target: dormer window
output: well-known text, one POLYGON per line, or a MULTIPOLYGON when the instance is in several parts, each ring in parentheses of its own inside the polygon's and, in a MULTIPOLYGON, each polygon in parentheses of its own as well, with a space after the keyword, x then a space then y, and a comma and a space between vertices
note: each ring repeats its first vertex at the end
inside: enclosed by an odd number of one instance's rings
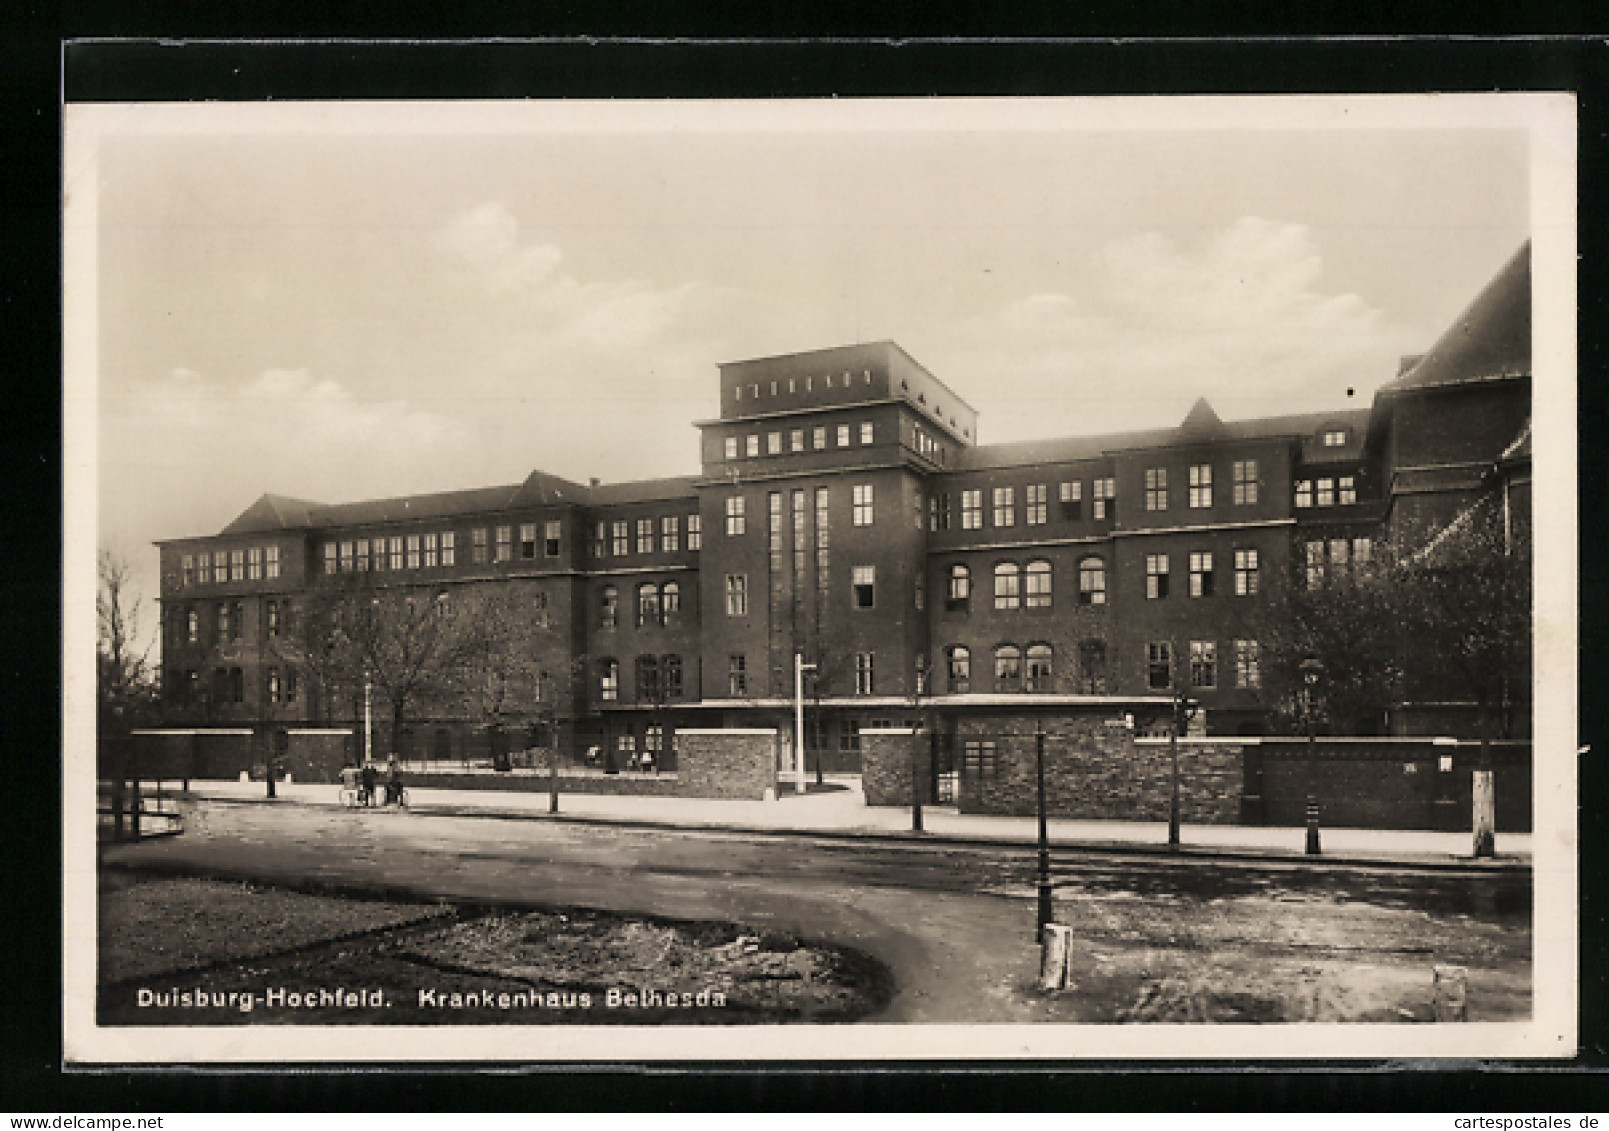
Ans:
POLYGON ((1348 432, 1344 429, 1326 429, 1322 435, 1322 443, 1325 448, 1344 447, 1348 441, 1348 432))

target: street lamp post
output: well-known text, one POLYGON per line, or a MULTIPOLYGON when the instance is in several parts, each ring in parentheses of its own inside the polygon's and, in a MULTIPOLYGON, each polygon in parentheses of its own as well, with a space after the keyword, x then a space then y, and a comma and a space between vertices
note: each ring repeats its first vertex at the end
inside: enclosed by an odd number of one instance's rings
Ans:
POLYGON ((1045 928, 1053 921, 1050 875, 1049 846, 1044 773, 1044 756, 1045 736, 1042 721, 1036 720, 1035 744, 1038 842, 1037 849, 1037 934, 1040 939, 1044 938, 1045 928))
POLYGON ((801 794, 807 791, 806 777, 803 717, 803 678, 806 671, 814 672, 817 665, 805 663, 801 653, 795 652, 794 734, 796 791, 801 794))
POLYGON ((1168 830, 1168 846, 1170 851, 1178 851, 1180 847, 1180 773, 1178 743, 1184 715, 1184 698, 1182 692, 1176 692, 1173 704, 1173 720, 1169 735, 1170 769, 1171 782, 1168 830))
POLYGON ((1316 793, 1316 745, 1314 723, 1314 695, 1324 667, 1318 657, 1308 656, 1300 665, 1303 681, 1303 698, 1308 746, 1306 782, 1306 837, 1305 852, 1309 855, 1319 855, 1321 851, 1319 823, 1319 809, 1316 793))
POLYGON ((912 831, 923 832, 922 792, 924 783, 917 737, 920 730, 922 681, 924 669, 924 657, 919 654, 915 662, 912 700, 914 714, 910 751, 912 778, 912 831))

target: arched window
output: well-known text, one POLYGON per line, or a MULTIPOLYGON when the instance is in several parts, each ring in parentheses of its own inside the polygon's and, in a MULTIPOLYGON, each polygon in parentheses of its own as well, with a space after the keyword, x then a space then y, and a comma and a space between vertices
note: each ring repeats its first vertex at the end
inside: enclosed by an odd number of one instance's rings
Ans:
POLYGON ((970 569, 964 564, 956 563, 949 567, 947 594, 947 607, 951 610, 964 610, 968 608, 970 599, 970 569))
POLYGON ((660 606, 660 591, 655 583, 644 583, 638 587, 637 618, 636 622, 638 627, 659 624, 661 619, 660 606))
POLYGON ((1106 601, 1106 573, 1103 559, 1095 555, 1082 559, 1079 563, 1079 605, 1104 605, 1106 601))
POLYGON ((604 701, 618 701, 619 689, 619 669, 618 662, 613 659, 605 659, 600 662, 600 699, 604 701))
POLYGON ((947 675, 948 691, 953 694, 964 694, 970 692, 970 652, 967 647, 958 645, 947 649, 947 675))
POLYGON ((994 567, 994 607, 998 610, 1016 609, 1020 607, 1021 599, 1021 584, 1020 567, 1014 562, 1003 562, 994 567))
POLYGON ((1047 608, 1051 606, 1052 594, 1051 595, 1052 568, 1048 560, 1029 561, 1026 568, 1025 605, 1030 608, 1047 608))
POLYGON ((658 703, 661 697, 660 671, 658 657, 651 655, 637 657, 636 664, 636 697, 639 702, 658 703))
POLYGON ((616 628, 618 613, 618 590, 613 584, 604 586, 601 593, 600 628, 616 628))
POLYGON ((1033 692, 1048 692, 1053 690, 1052 647, 1047 644, 1032 644, 1026 650, 1026 690, 1033 692))
POLYGON ((666 581, 661 588, 661 606, 665 624, 674 624, 681 610, 679 582, 666 581))
POLYGON ((995 682, 997 691, 1006 692, 1021 690, 1021 651, 1016 645, 1004 644, 996 647, 994 654, 995 662, 995 682))

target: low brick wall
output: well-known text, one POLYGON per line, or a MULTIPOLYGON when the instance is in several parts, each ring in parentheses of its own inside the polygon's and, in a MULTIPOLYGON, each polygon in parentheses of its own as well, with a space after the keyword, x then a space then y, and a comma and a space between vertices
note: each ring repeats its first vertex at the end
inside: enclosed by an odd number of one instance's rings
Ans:
POLYGON ((862 730, 860 737, 860 754, 863 792, 868 806, 910 806, 912 802, 913 780, 921 780, 921 803, 930 804, 934 801, 933 776, 929 762, 931 758, 931 740, 929 732, 906 729, 862 730), (916 759, 921 759, 923 765, 913 766, 916 759))
POLYGON ((761 800, 767 789, 775 791, 777 787, 778 733, 773 729, 681 729, 675 735, 680 796, 761 800))
MULTIPOLYGON (((404 781, 409 788, 546 793, 551 789, 547 773, 409 773, 405 772, 404 781)), ((561 770, 559 784, 561 794, 681 796, 679 776, 675 773, 652 775, 591 775, 567 774, 561 770)))
POLYGON ((259 781, 279 739, 279 772, 297 781, 338 782, 341 768, 349 762, 352 738, 349 732, 334 728, 257 727, 253 728, 164 728, 134 732, 129 741, 135 756, 135 771, 143 778, 210 780, 236 780, 243 771, 259 781))

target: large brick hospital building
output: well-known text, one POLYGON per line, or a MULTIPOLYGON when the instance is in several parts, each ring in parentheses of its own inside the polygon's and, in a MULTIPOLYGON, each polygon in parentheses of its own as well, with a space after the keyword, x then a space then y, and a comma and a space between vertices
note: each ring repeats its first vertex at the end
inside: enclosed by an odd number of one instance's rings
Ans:
MULTIPOLYGON (((161 542, 163 706, 170 724, 266 727, 354 723, 354 699, 322 687, 301 657, 294 626, 311 593, 361 572, 374 587, 412 587, 447 596, 492 586, 512 599, 536 642, 541 677, 509 717, 517 728, 558 726, 557 739, 571 753, 596 745, 621 756, 652 748, 666 764, 675 728, 775 726, 791 736, 796 655, 818 667, 807 689, 809 744, 829 770, 856 768, 862 731, 908 721, 918 709, 944 727, 974 711, 1013 719, 1105 705, 1121 713, 1161 712, 1180 688, 1200 701, 1208 734, 1259 734, 1270 711, 1254 616, 1279 578, 1295 584, 1381 551, 1421 545, 1479 499, 1494 499, 1521 525, 1530 508, 1530 271, 1527 245, 1433 346, 1359 409, 1224 422, 1203 399, 1174 427, 1112 435, 980 446, 976 410, 892 341, 860 344, 720 365, 718 416, 698 424, 702 472, 693 477, 612 484, 572 482, 536 470, 522 484, 329 506, 266 494, 217 534, 161 542)), ((487 720, 446 709, 417 719, 396 740, 405 755, 458 757, 485 751, 487 720)), ((1399 733, 1443 733, 1458 722, 1457 701, 1398 703, 1388 724, 1399 733)))

